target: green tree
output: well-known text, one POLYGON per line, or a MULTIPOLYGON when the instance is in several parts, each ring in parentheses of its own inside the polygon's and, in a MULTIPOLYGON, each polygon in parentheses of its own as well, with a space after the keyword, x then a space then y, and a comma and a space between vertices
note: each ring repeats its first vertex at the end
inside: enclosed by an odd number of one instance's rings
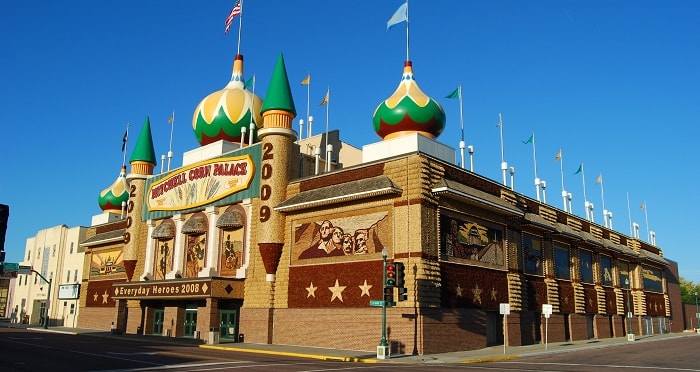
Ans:
POLYGON ((692 304, 696 304, 696 297, 700 302, 700 285, 684 279, 683 277, 680 277, 681 298, 683 303, 692 304))

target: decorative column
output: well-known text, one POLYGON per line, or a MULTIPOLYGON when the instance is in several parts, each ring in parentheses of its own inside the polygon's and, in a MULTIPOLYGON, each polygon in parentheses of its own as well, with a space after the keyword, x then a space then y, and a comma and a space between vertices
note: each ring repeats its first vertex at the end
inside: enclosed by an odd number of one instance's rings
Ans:
POLYGON ((283 57, 280 53, 261 111, 263 119, 263 127, 258 133, 262 146, 260 193, 258 245, 266 273, 266 281, 270 282, 274 281, 284 242, 285 217, 279 212, 273 211, 274 207, 284 201, 286 197, 286 189, 290 178, 293 142, 296 138, 296 133, 292 128, 292 122, 296 114, 283 57))
POLYGON ((142 222, 142 212, 144 205, 144 196, 146 179, 153 174, 153 170, 156 164, 156 160, 151 134, 149 117, 147 117, 139 135, 130 160, 131 172, 127 177, 130 186, 129 195, 129 200, 127 206, 126 230, 124 234, 124 252, 123 261, 128 281, 131 281, 138 261, 140 256, 143 259, 145 246, 145 242, 148 238, 147 233, 147 225, 142 222))
POLYGON ((207 207, 205 211, 208 221, 208 232, 207 247, 206 266, 198 273, 198 277, 211 277, 217 275, 218 271, 218 249, 217 244, 219 240, 217 237, 218 236, 217 231, 218 230, 216 225, 218 218, 215 207, 207 207))
POLYGON ((153 248, 154 239, 152 238, 152 234, 155 227, 155 220, 148 220, 147 223, 148 228, 147 233, 147 240, 143 272, 140 278, 141 281, 148 280, 153 278, 153 266, 154 246, 153 248))
POLYGON ((174 245, 173 250, 173 264, 172 271, 166 274, 166 279, 173 279, 181 277, 181 272, 183 264, 184 250, 185 243, 186 237, 181 233, 184 222, 184 218, 182 214, 178 213, 173 216, 173 220, 176 226, 176 232, 174 245))

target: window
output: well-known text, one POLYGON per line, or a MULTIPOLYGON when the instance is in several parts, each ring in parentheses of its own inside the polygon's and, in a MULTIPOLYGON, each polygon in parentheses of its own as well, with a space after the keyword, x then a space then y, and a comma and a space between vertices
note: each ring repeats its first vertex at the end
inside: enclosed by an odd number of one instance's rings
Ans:
POLYGON ((76 268, 74 271, 74 282, 76 282, 77 284, 78 280, 78 271, 76 268))
POLYGON ((72 254, 74 250, 74 242, 71 242, 70 247, 69 253, 72 254))
POLYGON ((34 278, 34 283, 36 286, 37 282, 38 275, 35 275, 34 278))
POLYGON ((603 285, 609 286, 613 286, 612 271, 612 261, 609 256, 601 255, 600 257, 600 261, 601 281, 603 285))
POLYGON ((567 246, 554 245, 554 269, 556 278, 563 279, 570 279, 570 266, 569 251, 567 246))
POLYGON ((581 250, 579 254, 580 262, 580 269, 581 281, 584 283, 592 283, 594 282, 592 266, 592 252, 584 250, 581 250))
POLYGON ((72 316, 75 312, 75 304, 72 303, 70 306, 70 313, 72 316))
POLYGON ((54 243, 52 251, 52 257, 55 257, 56 250, 56 246, 54 243))
POLYGON ((542 240, 538 237, 526 234, 523 234, 523 243, 522 247, 524 267, 524 272, 529 274, 542 275, 543 271, 542 264, 542 240))
POLYGON ((31 258, 31 251, 28 251, 27 256, 27 260, 28 262, 31 258))
POLYGON ((626 279, 629 283, 629 268, 630 270, 629 263, 626 261, 620 261, 618 262, 620 286, 624 288, 628 288, 628 284, 626 285, 625 283, 626 279))
POLYGON ((70 280, 70 270, 67 270, 66 282, 67 284, 70 280))
POLYGON ((53 280, 53 272, 50 272, 49 279, 50 281, 53 280))

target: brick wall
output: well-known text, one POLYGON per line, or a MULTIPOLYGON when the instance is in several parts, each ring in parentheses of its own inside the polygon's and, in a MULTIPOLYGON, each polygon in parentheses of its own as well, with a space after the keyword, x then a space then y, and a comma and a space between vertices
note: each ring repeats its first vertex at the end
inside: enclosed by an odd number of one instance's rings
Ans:
POLYGON ((116 325, 117 308, 107 308, 85 307, 80 309, 77 325, 78 328, 105 330, 110 330, 113 321, 116 325))

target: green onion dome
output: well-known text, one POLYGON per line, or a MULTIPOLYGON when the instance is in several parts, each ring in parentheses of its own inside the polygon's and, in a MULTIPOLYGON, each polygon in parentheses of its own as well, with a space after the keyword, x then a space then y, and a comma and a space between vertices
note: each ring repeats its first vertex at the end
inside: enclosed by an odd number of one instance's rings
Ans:
POLYGON ((120 173, 115 182, 106 189, 101 192, 98 199, 99 207, 105 212, 121 213, 122 202, 127 202, 129 199, 129 186, 126 180, 126 167, 122 166, 120 173))
POLYGON ((444 129, 446 120, 445 112, 439 103, 423 93, 414 79, 411 61, 405 61, 404 69, 400 84, 394 93, 375 108, 373 116, 374 131, 384 140, 414 133, 419 133, 427 137, 434 139, 438 137, 444 129))
MULTIPOLYGON (((262 99, 249 90, 243 76, 243 58, 242 54, 237 54, 234 61, 232 74, 230 82, 221 90, 210 94, 199 103, 193 115, 192 124, 196 139, 203 146, 221 140, 225 140, 240 143, 242 135, 242 128, 245 128, 245 141, 249 142, 249 136, 253 135, 255 142, 257 138, 257 130, 262 124, 260 111, 262 99), (250 133, 250 123, 254 123, 254 133, 250 133)), ((251 81, 254 91, 254 77, 251 81)))

